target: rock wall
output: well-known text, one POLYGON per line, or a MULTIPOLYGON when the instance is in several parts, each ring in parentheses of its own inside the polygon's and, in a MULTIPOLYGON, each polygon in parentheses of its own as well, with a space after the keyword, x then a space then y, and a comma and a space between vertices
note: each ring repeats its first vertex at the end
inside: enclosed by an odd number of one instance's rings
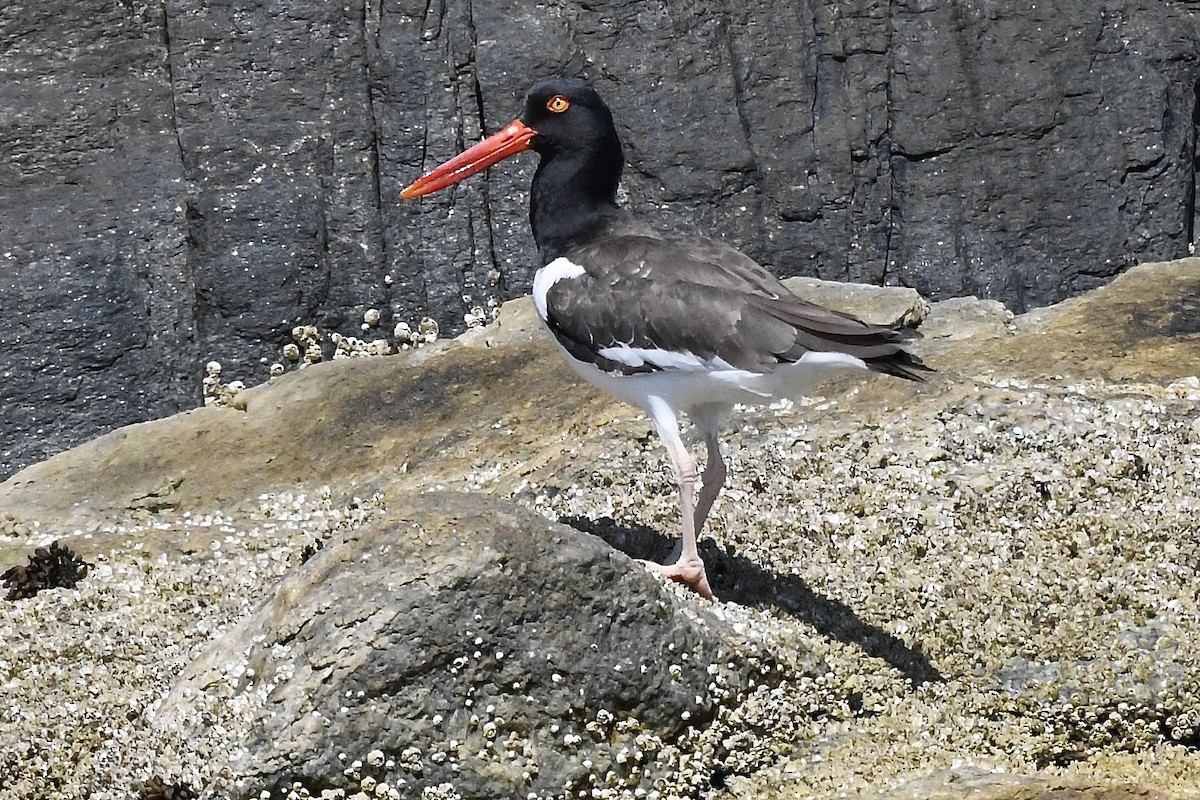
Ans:
POLYGON ((203 362, 224 361, 227 376, 259 381, 298 322, 355 335, 368 307, 383 311, 379 332, 430 314, 446 332, 462 329, 464 311, 526 292, 536 265, 525 223, 525 192, 533 158, 421 203, 400 203, 397 191, 422 171, 510 119, 531 79, 551 73, 584 74, 610 100, 628 149, 627 200, 669 226, 697 226, 725 236, 782 274, 912 285, 933 299, 968 293, 999 299, 1019 310, 1093 288, 1136 262, 1185 255, 1194 239, 1200 80, 1200 3, 1119 0, 922 2, 571 2, 261 2, 48 0, 0 6, 0 405, 0 477, 113 427, 198 404, 203 362))

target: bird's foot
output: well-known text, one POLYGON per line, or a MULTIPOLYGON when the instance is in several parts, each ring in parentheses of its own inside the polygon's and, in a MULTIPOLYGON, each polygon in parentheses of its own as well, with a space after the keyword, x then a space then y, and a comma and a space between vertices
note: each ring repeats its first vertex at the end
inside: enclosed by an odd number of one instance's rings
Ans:
POLYGON ((706 577, 703 561, 697 557, 689 559, 681 557, 676 563, 669 565, 660 564, 643 560, 639 560, 646 568, 666 578, 693 588, 704 598, 710 600, 714 598, 706 577))

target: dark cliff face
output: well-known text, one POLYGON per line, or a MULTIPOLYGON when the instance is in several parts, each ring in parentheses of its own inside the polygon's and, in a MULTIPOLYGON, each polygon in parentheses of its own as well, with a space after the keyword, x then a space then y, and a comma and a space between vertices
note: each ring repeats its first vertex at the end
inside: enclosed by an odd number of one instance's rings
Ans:
POLYGON ((466 309, 526 292, 537 265, 524 207, 533 157, 420 203, 400 203, 397 191, 426 168, 509 120, 531 80, 552 73, 588 76, 614 109, 629 159, 625 200, 669 227, 699 227, 722 235, 781 274, 912 285, 935 299, 970 293, 1002 300, 1019 310, 1090 289, 1137 262, 1185 255, 1195 234, 1197 94, 1200 83, 1200 3, 1060 2, 693 2, 687 10, 663 2, 447 3, 131 3, 49 1, 0 7, 0 436, 0 476, 113 427, 196 405, 206 359, 224 361, 226 376, 259 381, 298 322, 355 335, 368 307, 383 311, 379 332, 428 314, 448 333, 460 328, 466 309))

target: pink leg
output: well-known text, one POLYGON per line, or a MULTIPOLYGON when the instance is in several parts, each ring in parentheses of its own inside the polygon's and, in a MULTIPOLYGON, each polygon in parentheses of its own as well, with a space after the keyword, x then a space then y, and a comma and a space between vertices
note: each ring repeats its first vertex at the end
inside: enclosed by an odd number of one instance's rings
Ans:
MULTIPOLYGON (((657 398, 650 398, 649 410, 674 467, 678 481, 682 524, 682 551, 675 565, 645 564, 650 568, 671 579, 693 587, 704 597, 711 600, 713 596, 706 577, 703 563, 698 554, 696 533, 697 511, 694 502, 695 483, 697 478, 695 462, 687 452, 680 437, 677 414, 666 403, 657 398)), ((704 509, 705 517, 712 502, 711 498, 704 509)))
POLYGON ((695 532, 697 537, 701 534, 711 508, 726 482, 727 471, 720 449, 719 435, 720 409, 707 414, 693 413, 693 417, 703 433, 707 450, 707 464, 701 478, 702 484, 695 510, 695 532))

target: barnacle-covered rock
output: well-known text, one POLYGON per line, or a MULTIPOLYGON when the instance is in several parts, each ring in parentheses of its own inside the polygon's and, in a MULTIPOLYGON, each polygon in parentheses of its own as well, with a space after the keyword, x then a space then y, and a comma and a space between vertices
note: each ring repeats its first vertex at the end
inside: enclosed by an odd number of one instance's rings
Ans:
POLYGON ((678 768, 678 754, 669 747, 714 723, 720 706, 734 706, 752 681, 746 656, 757 651, 720 619, 660 589, 660 582, 600 541, 526 512, 471 496, 424 494, 393 503, 388 516, 315 554, 281 584, 272 601, 206 650, 158 710, 162 731, 186 735, 219 706, 235 705, 252 721, 237 744, 238 795, 248 797, 288 787, 361 789, 364 776, 417 793, 449 783, 464 797, 509 797, 553 793, 565 785, 589 790, 610 780, 630 791, 647 788, 678 768), (360 754, 348 770, 336 754, 360 754), (655 747, 637 746, 636 738, 653 735, 655 747))
MULTIPOLYGON (((96 567, 73 592, 43 592, 34 601, 0 604, 1 765, 16 765, 16 797, 77 796, 101 785, 125 796, 150 775, 221 798, 254 772, 239 758, 252 733, 304 717, 280 742, 321 742, 350 717, 393 738, 321 754, 351 797, 471 797, 456 773, 468 765, 562 798, 543 740, 585 778, 569 790, 594 798, 788 797, 1191 798, 1200 784, 1200 542, 1195 533, 1200 511, 1200 352, 1196 346, 1200 260, 1137 267, 1113 284, 1055 308, 1014 317, 994 304, 964 300, 932 305, 919 346, 938 372, 921 387, 879 377, 828 386, 826 395, 734 413, 725 441, 731 477, 700 543, 719 602, 709 605, 670 587, 644 584, 628 558, 666 558, 679 527, 674 485, 648 419, 578 385, 545 338, 528 301, 505 305, 496 323, 436 346, 386 358, 333 362, 243 391, 245 414, 206 409, 120 430, 28 469, 0 486, 0 564, 14 566, 51 530, 66 530, 96 567), (620 619, 635 597, 703 617, 759 646, 694 670, 690 650, 662 654, 652 686, 697 689, 690 706, 675 703, 648 717, 606 700, 569 668, 598 663, 578 648, 620 639, 578 621, 620 619), (275 630, 271 651, 230 652, 220 674, 191 699, 178 735, 152 727, 151 714, 205 642, 233 634, 238 618, 275 630), (440 654, 413 671, 411 703, 459 690, 454 703, 406 718, 370 716, 403 701, 371 689, 363 638, 412 656, 440 654), (413 598, 421 585, 450 602, 446 639, 429 611, 420 637, 373 637, 395 623, 390 597, 413 598), (521 531, 560 531, 562 550, 544 554, 496 544, 520 506, 570 525, 521 523, 521 531), (310 569, 365 578, 304 616, 310 569), (521 645, 566 629, 575 637, 567 664, 535 665, 521 645), (301 692, 318 669, 342 680, 358 667, 362 697, 301 692), (558 698, 575 713, 537 728, 516 698, 558 698), (324 485, 321 510, 278 499, 297 484, 324 485), (572 616, 541 608, 547 586, 584 599, 572 616), (387 521, 355 500, 368 485, 392 502, 387 521), (269 527, 238 518, 245 503, 278 506, 269 527), (290 639, 264 618, 270 608, 299 623, 290 639), (483 518, 452 502, 459 496, 493 504, 483 518), (378 613, 352 614, 373 596, 378 613), (559 576, 535 570, 559 558, 559 576), (462 605, 485 596, 497 610, 462 605)), ((293 783, 271 798, 321 796, 293 783)))

